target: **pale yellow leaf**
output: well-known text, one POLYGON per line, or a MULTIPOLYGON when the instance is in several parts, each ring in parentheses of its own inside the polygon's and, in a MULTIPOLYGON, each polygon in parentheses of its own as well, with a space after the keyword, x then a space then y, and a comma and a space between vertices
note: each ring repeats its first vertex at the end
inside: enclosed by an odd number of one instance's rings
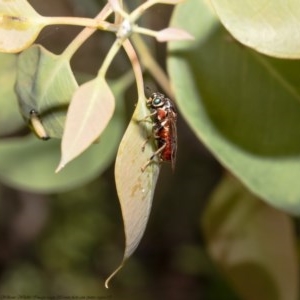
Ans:
POLYGON ((61 170, 65 165, 86 150, 101 134, 108 124, 113 114, 115 107, 115 103, 114 96, 110 88, 104 78, 98 76, 97 78, 84 84, 78 88, 74 95, 67 113, 65 128, 62 140, 62 155, 61 160, 57 169, 57 172, 61 170))
POLYGON ((123 261, 117 269, 106 281, 106 287, 109 281, 123 265, 126 259, 131 256, 137 247, 144 233, 151 209, 155 186, 159 172, 159 164, 154 161, 142 173, 141 169, 155 150, 153 142, 149 141, 146 146, 144 151, 141 150, 151 131, 151 122, 141 121, 149 112, 145 105, 145 98, 139 100, 139 101, 131 121, 122 140, 118 151, 115 168, 115 177, 117 189, 123 217, 125 236, 126 241, 123 261))
POLYGON ((31 6, 27 1, 23 0, 0 0, 0 51, 5 52, 14 53, 19 52, 28 47, 36 38, 41 30, 45 25, 44 21, 44 17, 38 14, 31 6))

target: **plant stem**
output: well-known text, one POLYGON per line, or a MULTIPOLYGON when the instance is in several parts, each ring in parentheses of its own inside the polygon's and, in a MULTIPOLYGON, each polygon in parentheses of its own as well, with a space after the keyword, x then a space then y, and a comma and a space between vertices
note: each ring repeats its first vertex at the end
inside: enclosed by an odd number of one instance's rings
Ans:
POLYGON ((104 30, 110 30, 111 26, 111 24, 102 20, 100 20, 96 18, 92 19, 92 18, 69 17, 43 17, 43 23, 48 26, 49 25, 72 25, 88 27, 104 30))
MULTIPOLYGON (((66 59, 70 60, 71 58, 74 54, 89 37, 97 30, 96 28, 86 27, 77 35, 64 51, 62 55, 66 59)), ((106 5, 101 11, 95 18, 95 20, 105 20, 112 12, 109 4, 106 4, 106 5)))
POLYGON ((137 88, 139 98, 139 100, 143 94, 144 96, 144 85, 143 76, 140 63, 139 64, 139 60, 135 50, 130 41, 127 39, 123 44, 124 49, 126 52, 131 62, 132 66, 135 76, 136 80, 137 88))
POLYGON ((175 97, 171 87, 170 82, 167 75, 166 74, 153 57, 150 52, 148 48, 142 38, 138 35, 132 35, 131 39, 135 47, 140 54, 141 59, 142 63, 149 72, 153 77, 166 92, 168 96, 174 99, 175 97))
POLYGON ((158 32, 147 28, 136 26, 134 26, 133 32, 136 33, 142 34, 154 37, 156 37, 157 33, 158 32))
POLYGON ((130 15, 130 21, 133 23, 148 9, 153 6, 157 4, 168 4, 173 5, 182 2, 182 0, 175 1, 169 0, 149 0, 143 3, 134 10, 130 15))
POLYGON ((111 47, 102 64, 102 65, 99 70, 98 73, 97 77, 105 77, 105 76, 110 65, 112 61, 121 47, 123 42, 122 40, 118 39, 117 38, 111 47))

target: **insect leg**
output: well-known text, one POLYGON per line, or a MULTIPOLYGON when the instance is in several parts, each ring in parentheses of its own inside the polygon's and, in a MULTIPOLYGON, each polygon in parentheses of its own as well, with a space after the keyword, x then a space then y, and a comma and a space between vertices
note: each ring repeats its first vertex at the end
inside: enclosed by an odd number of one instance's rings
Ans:
POLYGON ((137 121, 140 122, 144 122, 149 120, 147 119, 150 119, 157 114, 157 111, 152 112, 151 114, 147 115, 143 118, 137 121))
POLYGON ((148 160, 141 169, 142 172, 144 172, 148 165, 153 162, 154 157, 158 156, 164 149, 166 147, 166 143, 164 143, 158 150, 154 152, 148 160))
POLYGON ((152 131, 153 133, 147 137, 145 141, 142 146, 142 152, 144 152, 146 144, 148 143, 151 138, 158 139, 159 137, 158 133, 157 135, 158 131, 162 128, 160 127, 162 126, 155 124, 151 127, 153 127, 152 131))
POLYGON ((151 135, 147 137, 141 148, 142 150, 142 152, 144 152, 146 145, 149 141, 152 136, 151 135))

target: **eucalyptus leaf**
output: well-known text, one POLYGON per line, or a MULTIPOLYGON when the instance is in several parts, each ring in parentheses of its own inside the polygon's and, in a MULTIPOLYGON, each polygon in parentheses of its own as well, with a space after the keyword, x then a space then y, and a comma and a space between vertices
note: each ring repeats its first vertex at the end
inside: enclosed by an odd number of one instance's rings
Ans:
POLYGON ((0 115, 0 135, 8 135, 13 133, 17 130, 24 126, 24 122, 20 114, 16 95, 14 92, 14 86, 16 78, 16 65, 17 59, 16 55, 10 54, 0 54, 0 87, 1 85, 0 94, 0 108, 1 106, 0 115))
POLYGON ((53 54, 39 45, 34 45, 20 54, 18 59, 17 70, 16 92, 18 96, 19 104, 22 114, 26 121, 30 124, 31 110, 35 111, 39 116, 46 131, 49 137, 60 138, 62 137, 67 109, 70 101, 75 91, 78 87, 77 83, 72 71, 68 60, 63 56, 53 54))
POLYGON ((183 116, 197 135, 215 155, 225 167, 231 171, 255 193, 273 205, 294 214, 300 214, 300 186, 298 182, 300 177, 300 77, 299 72, 300 62, 296 61, 272 59, 243 46, 232 39, 203 1, 192 0, 179 5, 175 10, 172 21, 172 26, 180 26, 195 37, 195 42, 175 42, 170 45, 170 57, 168 63, 168 68, 176 95, 177 104, 183 116))
POLYGON ((144 119, 150 113, 146 107, 146 99, 140 98, 131 120, 123 137, 118 152, 115 167, 115 177, 117 190, 122 212, 125 235, 125 249, 123 259, 120 265, 109 277, 104 284, 108 287, 109 282, 114 275, 121 269, 125 262, 132 254, 139 244, 145 230, 151 210, 154 193, 159 172, 159 165, 157 161, 152 161, 143 172, 142 168, 155 150, 154 143, 150 141, 145 145, 145 142, 151 132, 151 128, 150 123, 144 119), (146 149, 142 151, 144 144, 146 149))
POLYGON ((270 0, 266 1, 256 0, 210 0, 221 21, 227 29, 238 41, 263 53, 273 56, 285 58, 300 58, 300 37, 299 33, 300 3, 298 0, 270 0))
POLYGON ((203 229, 209 253, 243 300, 255 300, 295 300, 299 298, 298 284, 299 280, 299 266, 297 257, 295 236, 291 217, 266 204, 250 193, 234 178, 226 176, 212 195, 203 217, 203 229))
POLYGON ((37 37, 41 30, 45 25, 44 17, 38 14, 26 0, 0 0, 0 51, 3 52, 14 53, 19 52, 31 45, 37 37))
POLYGON ((69 190, 84 184, 95 178, 109 166, 115 157, 115 154, 124 129, 123 91, 117 85, 116 93, 119 99, 114 116, 98 142, 94 144, 84 153, 67 167, 57 174, 54 172, 60 158, 60 140, 52 139, 48 141, 42 141, 31 135, 29 137, 0 140, 0 180, 13 187, 35 192, 50 193, 69 190))
POLYGON ((65 127, 62 140, 62 156, 57 171, 61 170, 65 165, 86 150, 101 134, 109 122, 114 112, 115 106, 115 98, 104 77, 98 77, 85 83, 79 87, 73 96, 71 103, 68 110, 65 127))

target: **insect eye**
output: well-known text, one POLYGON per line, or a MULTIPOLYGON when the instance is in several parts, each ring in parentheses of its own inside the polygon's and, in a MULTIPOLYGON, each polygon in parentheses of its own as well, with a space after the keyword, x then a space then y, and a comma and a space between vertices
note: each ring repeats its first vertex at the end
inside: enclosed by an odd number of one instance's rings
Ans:
POLYGON ((162 102, 163 101, 159 98, 155 98, 152 103, 153 103, 154 106, 159 106, 162 102))

